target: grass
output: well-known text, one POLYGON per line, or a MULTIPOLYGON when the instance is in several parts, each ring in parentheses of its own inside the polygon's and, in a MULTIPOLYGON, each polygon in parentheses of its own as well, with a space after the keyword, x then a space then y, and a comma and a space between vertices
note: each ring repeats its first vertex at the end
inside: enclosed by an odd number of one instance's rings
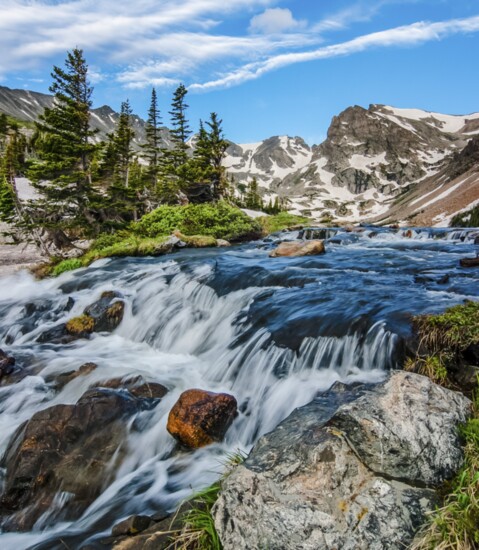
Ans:
POLYGON ((464 304, 455 306, 448 309, 443 313, 438 315, 422 315, 414 318, 413 325, 419 339, 418 352, 415 357, 408 360, 404 366, 405 370, 416 372, 429 377, 438 384, 455 389, 456 386, 450 375, 451 368, 461 364, 460 356, 469 346, 479 343, 479 302, 468 301, 464 304))
MULTIPOLYGON (((464 465, 452 480, 446 483, 442 490, 443 501, 441 506, 429 514, 427 523, 417 535, 410 550, 475 550, 479 548, 479 396, 477 386, 473 396, 473 415, 459 430, 464 442, 464 465)), ((427 376, 440 385, 455 388, 454 382, 451 378, 450 369, 461 367, 461 353, 471 345, 479 343, 479 302, 468 301, 464 304, 452 307, 438 315, 425 315, 414 318, 414 326, 419 337, 419 351, 415 358, 407 360, 404 368, 427 376)))
POLYGON ((183 525, 180 531, 173 536, 173 540, 168 549, 173 550, 222 550, 222 545, 215 527, 212 513, 212 509, 217 500, 222 486, 222 482, 229 476, 236 466, 242 463, 246 458, 243 453, 239 452, 228 455, 224 464, 226 468, 221 478, 210 486, 194 494, 188 501, 191 507, 181 520, 183 525))
POLYGON ((263 231, 259 222, 250 218, 239 209, 221 201, 217 203, 195 204, 184 206, 162 206, 133 223, 127 228, 112 234, 105 234, 98 237, 87 252, 79 258, 51 262, 51 266, 47 266, 41 274, 56 276, 72 270, 87 266, 99 259, 113 257, 142 256, 155 256, 165 254, 171 250, 171 246, 166 243, 170 235, 175 234, 191 248, 212 247, 217 246, 217 238, 232 241, 241 241, 260 237, 263 231))
POLYGON ((283 230, 296 225, 307 225, 311 224, 311 220, 308 218, 291 214, 286 212, 282 212, 273 216, 266 216, 258 218, 257 219, 261 225, 264 234, 268 234, 283 230))
POLYGON ((464 450, 464 465, 449 485, 447 494, 441 507, 432 512, 429 517, 429 522, 418 534, 410 550, 474 550, 479 548, 479 402, 476 396, 474 403, 474 415, 460 430, 465 443, 464 450))

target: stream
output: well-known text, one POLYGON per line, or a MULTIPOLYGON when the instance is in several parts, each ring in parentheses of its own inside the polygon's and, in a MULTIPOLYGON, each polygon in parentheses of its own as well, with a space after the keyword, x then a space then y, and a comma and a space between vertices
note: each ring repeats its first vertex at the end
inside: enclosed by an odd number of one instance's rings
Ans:
POLYGON ((363 227, 361 232, 326 231, 325 255, 294 258, 268 258, 278 240, 296 239, 298 232, 285 232, 260 241, 226 248, 182 250, 163 257, 100 260, 89 267, 38 282, 26 271, 0 279, 0 345, 29 375, 12 385, 0 385, 0 455, 4 455, 16 430, 37 412, 57 404, 76 403, 88 388, 102 380, 134 375, 165 385, 170 392, 151 410, 140 411, 129 421, 125 457, 101 495, 74 522, 62 519, 62 507, 68 503, 68 494, 59 493, 50 509, 28 533, 0 532, 0 547, 5 550, 66 548, 78 548, 95 538, 108 536, 114 523, 132 514, 152 514, 160 510, 173 511, 180 501, 218 478, 230 453, 248 452, 260 436, 272 430, 296 408, 306 404, 337 381, 375 383, 384 379, 387 370, 400 366, 410 334, 411 315, 437 312, 468 299, 479 299, 479 268, 460 268, 459 259, 475 256, 477 229, 414 229, 406 238, 405 231, 363 227), (166 429, 168 413, 182 392, 192 387, 235 395, 240 413, 222 442, 191 452, 180 451, 166 429), (102 333, 65 345, 36 342, 42 332, 79 314, 107 290, 118 290, 127 302, 123 321, 112 334, 102 333), (99 367, 56 390, 51 380, 90 361, 99 367))

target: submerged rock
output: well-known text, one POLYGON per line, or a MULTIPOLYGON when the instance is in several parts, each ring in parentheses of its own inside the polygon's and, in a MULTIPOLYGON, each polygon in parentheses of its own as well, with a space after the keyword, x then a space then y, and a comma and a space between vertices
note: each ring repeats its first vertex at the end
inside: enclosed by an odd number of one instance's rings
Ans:
POLYGON ((470 415, 471 402, 461 395, 433 384, 428 378, 406 372, 394 372, 386 382, 363 392, 354 401, 343 404, 329 420, 324 417, 324 405, 320 400, 298 409, 272 432, 261 438, 244 464, 236 468, 223 484, 223 489, 213 511, 216 527, 225 550, 240 548, 322 549, 365 550, 402 549, 408 546, 425 517, 425 513, 434 507, 436 486, 455 473, 462 463, 462 450, 456 426, 470 415))
POLYGON ((8 378, 14 371, 16 362, 14 357, 7 355, 4 351, 0 349, 0 382, 3 382, 4 378, 8 378))
POLYGON ((297 257, 322 254, 325 253, 325 249, 323 241, 319 240, 313 240, 309 241, 293 241, 280 243, 278 247, 270 253, 269 257, 297 257))
POLYGON ((29 530, 44 512, 48 511, 59 491, 68 496, 68 501, 61 511, 61 516, 50 520, 69 519, 79 516, 113 478, 116 468, 122 459, 127 432, 127 419, 140 410, 150 407, 147 403, 127 392, 108 389, 94 389, 86 392, 76 404, 56 405, 40 411, 18 429, 1 461, 0 466, 6 469, 5 485, 0 501, 3 516, 2 527, 6 530, 29 530))
POLYGON ((199 448, 223 439, 229 427, 237 415, 237 401, 233 396, 223 393, 219 394, 198 389, 184 391, 169 413, 167 428, 170 434, 182 444, 191 448, 199 448))
POLYGON ((102 293, 99 299, 84 309, 83 314, 73 318, 66 322, 45 331, 37 338, 37 341, 43 343, 53 343, 66 344, 71 342, 80 338, 87 338, 94 332, 112 332, 118 327, 122 320, 124 315, 125 303, 120 293, 113 291, 107 291, 102 293))

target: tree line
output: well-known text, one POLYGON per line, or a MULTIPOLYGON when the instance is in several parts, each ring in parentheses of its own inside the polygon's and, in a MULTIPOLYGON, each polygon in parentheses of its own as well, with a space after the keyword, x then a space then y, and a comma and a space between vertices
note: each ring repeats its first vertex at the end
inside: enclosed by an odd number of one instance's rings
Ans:
POLYGON ((92 88, 88 76, 88 67, 81 49, 76 48, 67 54, 64 67, 53 66, 51 91, 54 96, 53 107, 45 108, 29 141, 16 124, 0 114, 0 218, 35 237, 39 229, 58 247, 66 246, 74 239, 95 237, 101 232, 119 229, 162 204, 214 201, 224 199, 249 208, 264 208, 272 212, 283 209, 277 202, 263 205, 256 180, 252 180, 244 192, 234 193, 234 181, 229 179, 222 164, 229 142, 225 139, 221 119, 214 111, 206 121, 201 121, 192 148, 188 142, 192 134, 187 116, 186 87, 181 83, 174 92, 169 113, 171 124, 169 132, 164 128, 156 91, 152 89, 144 139, 141 144, 135 134, 133 112, 128 99, 122 103, 115 130, 102 141, 97 140, 98 131, 91 127, 92 88), (27 204, 19 204, 14 189, 14 177, 25 173, 38 192, 39 199, 27 204))

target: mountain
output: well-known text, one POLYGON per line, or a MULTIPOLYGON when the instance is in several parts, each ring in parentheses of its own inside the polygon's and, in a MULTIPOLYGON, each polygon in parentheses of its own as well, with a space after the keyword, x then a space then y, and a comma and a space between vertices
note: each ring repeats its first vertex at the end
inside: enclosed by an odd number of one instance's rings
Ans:
POLYGON ((344 221, 370 220, 385 223, 400 221, 414 223, 433 224, 447 221, 455 214, 479 200, 479 160, 474 152, 479 138, 479 113, 465 116, 446 115, 411 109, 397 109, 382 105, 372 105, 367 109, 356 106, 347 109, 333 119, 324 143, 310 147, 300 138, 274 137, 259 143, 231 146, 225 164, 239 182, 253 176, 257 178, 266 199, 278 195, 289 199, 291 212, 309 215, 317 219, 332 217, 344 221))
MULTIPOLYGON (((0 111, 16 119, 17 121, 31 123, 37 121, 39 117, 43 112, 45 107, 52 107, 53 103, 53 96, 46 94, 20 89, 11 89, 6 87, 0 86, 0 111)), ((91 110, 91 126, 99 131, 95 137, 97 141, 106 140, 107 134, 115 130, 120 115, 109 106, 105 105, 91 110)), ((132 115, 132 123, 135 134, 134 142, 137 147, 144 142, 145 136, 145 121, 136 115, 132 115)), ((171 139, 167 128, 162 128, 161 134, 163 141, 163 146, 167 147, 171 146, 171 139)))
MULTIPOLYGON (((245 144, 230 143, 224 165, 237 184, 247 183, 255 176, 265 201, 274 200, 277 196, 288 199, 291 212, 325 220, 331 218, 341 221, 372 221, 380 223, 445 224, 457 213, 479 203, 479 113, 468 115, 447 115, 414 109, 399 109, 383 105, 372 105, 367 109, 357 106, 350 107, 332 119, 325 142, 310 147, 301 137, 274 136, 257 143, 245 144)), ((29 91, 0 87, 0 110, 21 121, 31 122, 37 120, 44 107, 52 105, 52 96, 29 91)), ((119 115, 106 105, 92 110, 91 123, 99 130, 98 139, 103 139, 114 130, 119 115)), ((139 116, 133 116, 137 148, 144 138, 145 123, 139 116)), ((165 127, 162 132, 165 147, 171 146, 169 131, 165 127)), ((194 137, 190 142, 194 148, 194 137)))

